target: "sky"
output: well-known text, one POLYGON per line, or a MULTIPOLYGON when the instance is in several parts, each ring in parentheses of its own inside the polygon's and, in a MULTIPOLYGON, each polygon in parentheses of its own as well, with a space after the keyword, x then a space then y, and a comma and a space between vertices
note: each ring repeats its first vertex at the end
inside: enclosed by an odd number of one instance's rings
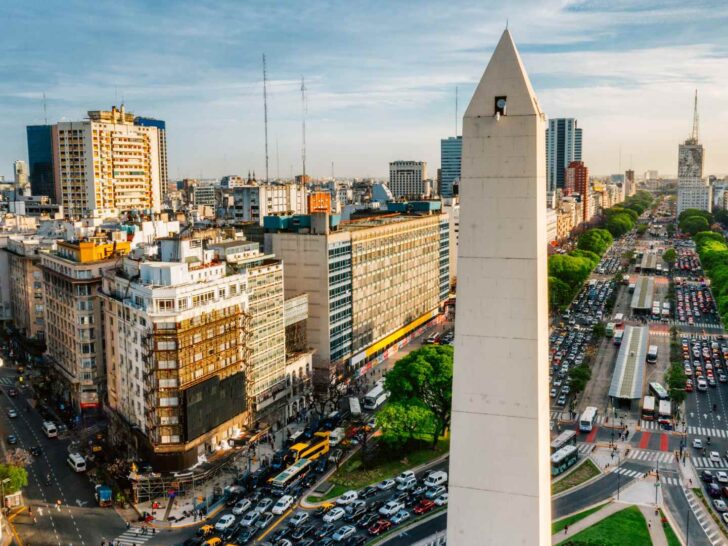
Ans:
POLYGON ((44 123, 43 96, 45 92, 48 122, 83 119, 87 110, 107 109, 123 101, 129 112, 166 120, 170 178, 219 176, 255 171, 260 179, 265 172, 262 55, 267 55, 269 175, 287 177, 302 171, 302 121, 305 109, 307 172, 315 177, 385 177, 392 160, 425 160, 433 178, 440 163, 440 139, 455 134, 455 91, 458 87, 460 119, 506 23, 511 31, 544 111, 550 117, 576 117, 584 132, 584 159, 593 174, 612 174, 631 167, 639 173, 651 168, 667 175, 677 172, 677 145, 691 134, 694 89, 699 92, 700 136, 706 150, 706 174, 728 174, 728 68, 728 2, 700 0, 521 0, 373 1, 142 0, 108 1, 54 0, 2 0, 0 7, 0 173, 10 177, 14 159, 27 159, 25 125, 44 123), (301 95, 302 76, 306 87, 305 108, 301 95))

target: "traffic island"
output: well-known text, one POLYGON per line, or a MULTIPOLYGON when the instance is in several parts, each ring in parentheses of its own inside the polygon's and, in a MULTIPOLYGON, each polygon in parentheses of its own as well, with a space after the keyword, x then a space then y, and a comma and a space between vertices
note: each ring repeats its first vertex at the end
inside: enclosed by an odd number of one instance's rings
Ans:
POLYGON ((601 474, 600 470, 591 459, 584 459, 580 464, 575 467, 572 471, 552 483, 552 495, 558 495, 585 483, 601 474))
POLYGON ((630 506, 608 516, 570 537, 558 543, 561 546, 577 545, 582 546, 622 546, 626 544, 633 546, 653 546, 647 523, 639 507, 635 506, 630 506))

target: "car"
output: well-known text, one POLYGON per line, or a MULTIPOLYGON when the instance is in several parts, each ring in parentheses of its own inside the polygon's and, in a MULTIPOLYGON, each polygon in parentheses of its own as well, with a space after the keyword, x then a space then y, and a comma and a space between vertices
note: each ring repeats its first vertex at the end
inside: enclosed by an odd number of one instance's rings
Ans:
POLYGON ((298 541, 302 540, 303 538, 312 533, 315 529, 314 525, 309 524, 305 525, 301 525, 293 531, 291 535, 291 539, 298 541))
POLYGON ((444 493, 435 499, 434 501, 437 506, 443 506, 447 505, 449 496, 448 493, 444 493))
POLYGON ((18 393, 17 389, 13 388, 9 388, 11 389, 8 389, 8 396, 12 397, 16 397, 18 394, 18 393))
POLYGON ((350 537, 348 541, 346 542, 346 546, 362 546, 367 543, 369 539, 367 537, 360 535, 357 535, 350 537))
POLYGON ((711 484, 708 484, 707 489, 708 495, 712 498, 720 498, 721 496, 721 492, 720 488, 717 484, 713 483, 709 483, 711 484))
POLYGON ((270 497, 265 497, 259 501, 254 510, 261 513, 266 511, 273 505, 273 501, 270 497))
POLYGON ((716 463, 720 463, 721 459, 720 455, 718 451, 711 451, 709 455, 709 460, 712 462, 716 463))
POLYGON ((403 483, 411 478, 415 478, 415 473, 411 470, 405 470, 395 478, 395 481, 399 484, 403 483))
POLYGON ((294 527, 298 527, 309 520, 309 513, 302 511, 298 511, 293 515, 289 521, 289 524, 294 527))
POLYGON ((410 512, 406 510, 401 510, 391 517, 390 520, 394 525, 398 525, 408 520, 411 516, 410 512))
POLYGON ((719 483, 724 483, 722 484, 728 483, 728 474, 724 471, 719 471, 716 473, 716 477, 719 483))
POLYGON ((222 544, 222 539, 219 537, 212 537, 204 542, 202 546, 221 546, 222 544))
POLYGON ((254 526, 250 527, 243 527, 241 530, 239 527, 239 532, 236 539, 238 545, 246 544, 252 540, 254 536, 258 533, 259 529, 254 526))
POLYGON ((365 529, 367 529, 376 522, 379 518, 376 513, 368 513, 360 519, 357 523, 357 525, 365 529))
POLYGON ((282 539, 287 537, 291 532, 292 528, 286 527, 281 527, 275 531, 271 536, 270 540, 274 543, 282 539))
POLYGON ((7 413, 8 417, 12 419, 17 418, 18 414, 16 410, 13 408, 9 408, 7 411, 7 413))
POLYGON ((440 486, 435 487, 428 490, 426 494, 426 498, 434 500, 434 499, 447 492, 447 490, 445 486, 440 485, 440 486))
POLYGON ((303 540, 298 542, 296 546, 315 546, 316 542, 313 538, 307 538, 303 540))
POLYGON ((13 445, 17 444, 17 440, 18 441, 16 436, 12 434, 8 434, 6 438, 7 442, 9 445, 13 445))
POLYGON ((558 397, 556 404, 560 406, 565 406, 566 404, 566 396, 563 394, 558 397))
POLYGON ((326 523, 320 527, 315 531, 314 535, 316 539, 321 539, 329 535, 335 531, 336 527, 333 523, 326 523))
POLYGON ((240 515, 249 510, 252 505, 252 503, 249 499, 245 498, 237 501, 236 505, 232 509, 232 513, 235 515, 240 515))
POLYGON ((413 510, 414 513, 419 515, 424 514, 432 510, 436 506, 434 501, 429 499, 421 499, 415 506, 413 510))
POLYGON ((728 512, 724 512, 723 514, 722 512, 722 518, 725 524, 728 525, 728 512))
POLYGON ((391 479, 385 479, 377 485, 377 488, 381 491, 389 490, 389 489, 393 488, 396 484, 395 480, 391 479))
POLYGON ((358 499, 358 495, 357 491, 349 490, 343 494, 336 500, 336 504, 345 506, 353 502, 358 499))
POLYGON ((345 521, 349 522, 353 522, 359 520, 357 519, 367 513, 367 508, 366 503, 362 505, 358 505, 349 511, 347 506, 347 512, 348 512, 345 516, 345 521))
POLYGON ((213 525, 207 524, 202 526, 197 530, 196 534, 201 537, 205 537, 210 535, 214 532, 214 528, 213 525))
POLYGON ((256 524, 257 527, 262 530, 269 526, 273 520, 275 516, 270 512, 262 512, 256 524))
POLYGON ((365 499, 370 497, 376 494, 378 490, 377 487, 373 486, 368 486, 358 492, 358 497, 361 499, 365 499))
POLYGON ((403 502, 393 500, 388 502, 383 506, 379 510, 379 514, 386 517, 391 517, 404 508, 403 502))
POLYGON ((293 504, 295 499, 289 495, 284 495, 277 501, 271 510, 272 514, 280 515, 287 511, 293 504))
POLYGON ((329 523, 337 521, 344 517, 345 513, 344 509, 340 507, 336 507, 331 509, 324 515, 323 520, 325 523, 329 523))
POLYGON ((692 445, 693 445, 693 448, 698 449, 702 449, 703 447, 703 442, 701 438, 694 438, 692 445))
POLYGON ((393 525, 389 520, 384 519, 380 519, 368 529, 368 533, 372 536, 377 536, 389 530, 393 525))
POLYGON ((324 515, 335 506, 334 504, 329 502, 326 502, 322 504, 314 511, 314 515, 317 517, 321 517, 324 515))
POLYGON ((721 499, 716 499, 713 501, 713 505, 717 512, 722 513, 724 513, 728 511, 728 505, 726 505, 725 501, 721 499))
POLYGON ((224 531, 228 529, 234 525, 236 519, 234 515, 230 514, 225 514, 219 518, 215 525, 215 531, 224 531))
POLYGON ((29 448, 29 452, 34 456, 37 457, 41 456, 42 452, 42 450, 40 446, 33 446, 29 448))
POLYGON ((419 497, 425 494, 427 490, 426 486, 422 484, 419 484, 413 488, 410 492, 410 495, 417 497, 419 497))
POLYGON ((356 528, 351 525, 344 525, 337 530, 332 536, 333 540, 336 542, 341 542, 352 536, 356 533, 356 528))
POLYGON ((553 387, 550 391, 550 397, 552 398, 556 398, 557 394, 557 390, 554 388, 553 387))
POLYGON ((260 516, 261 512, 254 510, 250 510, 242 517, 239 523, 239 527, 252 527, 256 522, 260 516))

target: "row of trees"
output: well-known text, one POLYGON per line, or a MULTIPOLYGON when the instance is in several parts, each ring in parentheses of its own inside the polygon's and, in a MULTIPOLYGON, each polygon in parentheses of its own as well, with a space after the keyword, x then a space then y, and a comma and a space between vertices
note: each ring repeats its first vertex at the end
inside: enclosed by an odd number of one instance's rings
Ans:
POLYGON ((686 397, 686 393, 685 388, 687 380, 682 362, 682 352, 681 347, 676 338, 677 331, 674 327, 671 332, 670 357, 670 366, 665 374, 665 380, 670 398, 677 405, 681 404, 686 397))
POLYGON ((608 231, 601 229, 590 229, 580 236, 577 245, 577 249, 566 254, 558 254, 550 256, 548 264, 550 305, 552 309, 562 309, 570 303, 590 274, 599 262, 600 258, 613 242, 613 238, 608 231))
POLYGON ((653 197, 647 192, 641 190, 618 205, 604 211, 603 225, 614 237, 618 237, 632 230, 635 226, 639 217, 653 203, 653 197))
POLYGON ((724 324, 728 324, 728 245, 723 235, 715 232, 704 231, 695 234, 694 238, 703 269, 711 280, 711 287, 718 311, 724 324))

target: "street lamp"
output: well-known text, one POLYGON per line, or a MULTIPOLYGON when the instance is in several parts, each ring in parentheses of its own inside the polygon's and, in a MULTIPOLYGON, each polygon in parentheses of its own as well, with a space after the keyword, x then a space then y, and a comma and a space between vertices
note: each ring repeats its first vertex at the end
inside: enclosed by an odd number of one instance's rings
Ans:
POLYGON ((11 481, 9 477, 4 479, 0 480, 0 488, 2 495, 2 510, 4 514, 6 506, 5 491, 4 486, 11 481))

